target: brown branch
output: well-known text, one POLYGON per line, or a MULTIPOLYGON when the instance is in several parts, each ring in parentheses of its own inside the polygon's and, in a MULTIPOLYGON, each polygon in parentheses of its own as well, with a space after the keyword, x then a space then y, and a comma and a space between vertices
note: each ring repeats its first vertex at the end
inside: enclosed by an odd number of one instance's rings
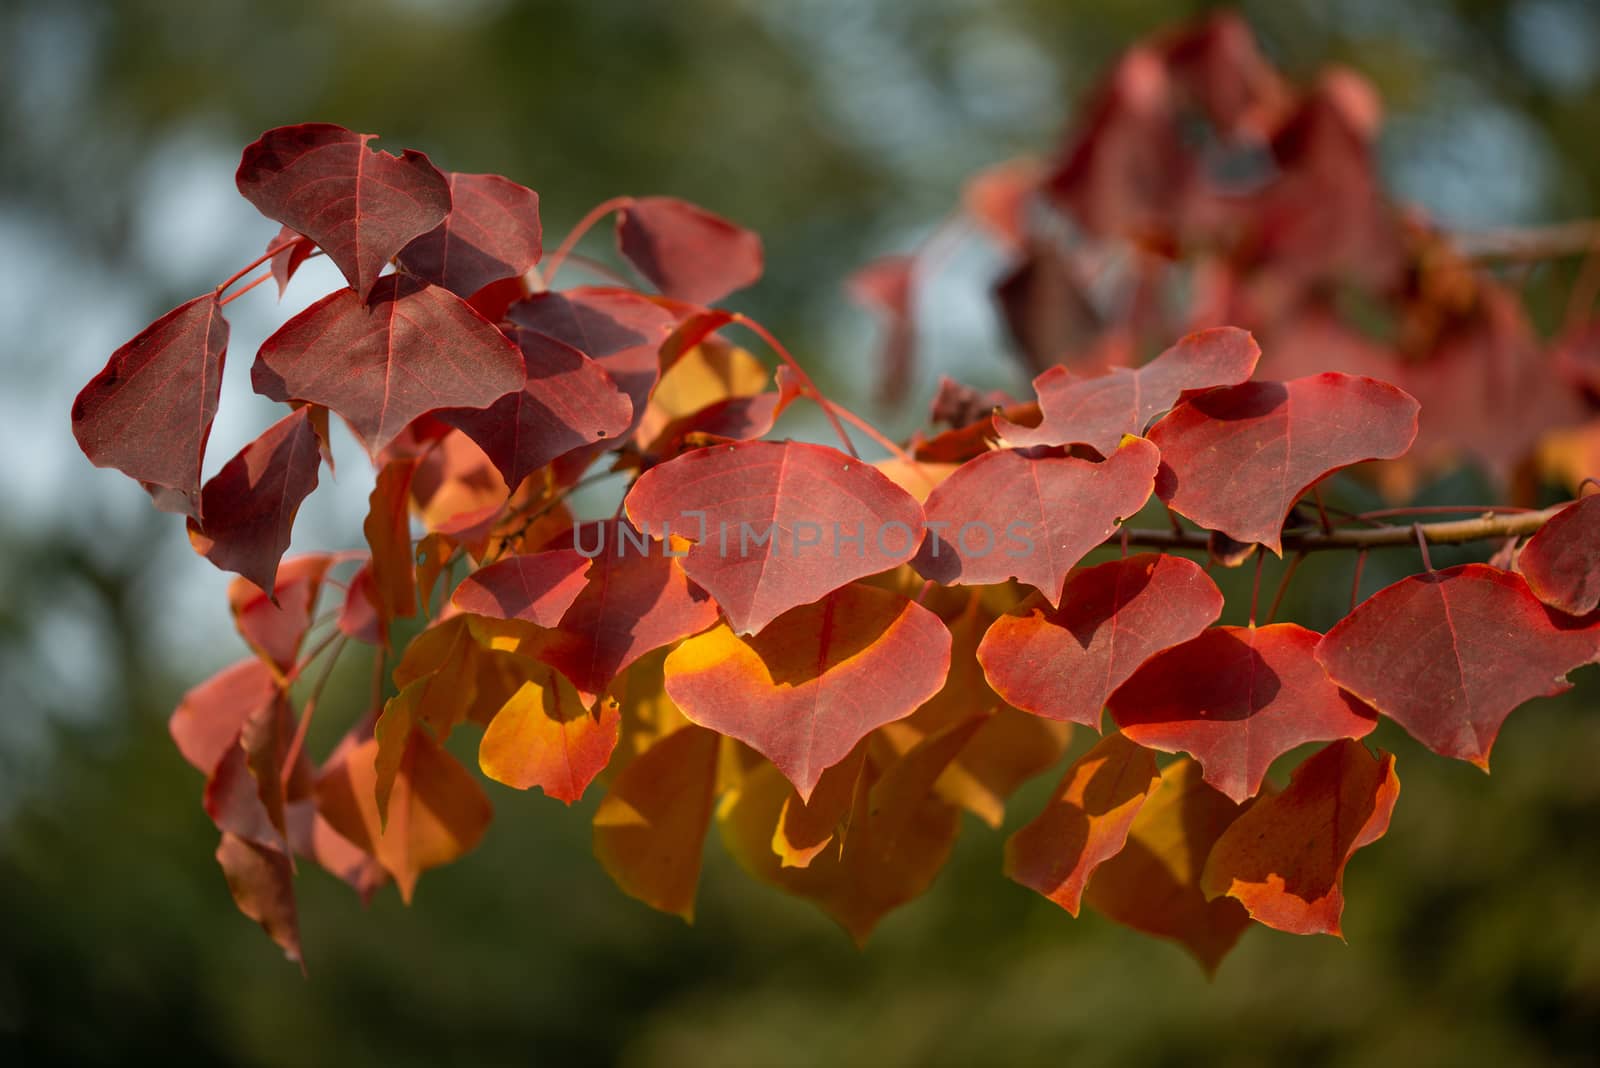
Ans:
POLYGON ((1600 220, 1578 220, 1535 227, 1511 228, 1453 235, 1454 243, 1463 255, 1476 260, 1500 260, 1529 262, 1581 254, 1600 249, 1600 220))
MULTIPOLYGON (((1415 546, 1419 531, 1429 544, 1459 544, 1488 539, 1525 536, 1534 533, 1568 504, 1563 503, 1544 510, 1503 515, 1490 514, 1474 518, 1413 525, 1386 525, 1363 528, 1349 528, 1325 532, 1318 530, 1285 532, 1281 547, 1287 552, 1309 552, 1340 549, 1366 549, 1415 546)), ((1125 536, 1129 545, 1149 548, 1207 550, 1211 534, 1207 530, 1183 530, 1127 529, 1104 544, 1117 546, 1125 536)))

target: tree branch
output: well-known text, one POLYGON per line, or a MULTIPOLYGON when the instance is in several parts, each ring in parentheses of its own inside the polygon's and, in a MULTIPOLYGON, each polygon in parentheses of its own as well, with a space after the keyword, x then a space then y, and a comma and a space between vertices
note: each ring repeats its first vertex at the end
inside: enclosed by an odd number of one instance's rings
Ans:
MULTIPOLYGON (((1389 525, 1328 531, 1312 530, 1285 533, 1281 544, 1285 552, 1309 552, 1339 549, 1367 550, 1376 548, 1415 546, 1418 530, 1429 544, 1458 544, 1481 540, 1524 536, 1534 533, 1556 514, 1568 506, 1569 501, 1544 510, 1503 515, 1490 514, 1474 518, 1405 526, 1389 525)), ((1104 543, 1109 546, 1121 545, 1125 536, 1127 545, 1151 548, 1207 550, 1210 544, 1211 532, 1203 530, 1182 530, 1128 529, 1104 543)))

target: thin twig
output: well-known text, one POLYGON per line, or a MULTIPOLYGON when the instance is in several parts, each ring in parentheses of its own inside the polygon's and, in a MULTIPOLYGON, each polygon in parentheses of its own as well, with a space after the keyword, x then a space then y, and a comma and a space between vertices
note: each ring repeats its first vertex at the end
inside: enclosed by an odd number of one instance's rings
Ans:
MULTIPOLYGON (((1429 544, 1460 544, 1481 540, 1533 534, 1570 502, 1539 511, 1401 526, 1387 525, 1356 529, 1342 529, 1329 533, 1313 530, 1287 532, 1281 540, 1285 552, 1310 552, 1343 549, 1368 549, 1414 545, 1419 531, 1429 544)), ((1204 530, 1178 530, 1129 529, 1127 533, 1128 544, 1147 548, 1207 550, 1210 533, 1204 530)), ((1103 543, 1109 547, 1120 545, 1121 536, 1117 534, 1103 543)))

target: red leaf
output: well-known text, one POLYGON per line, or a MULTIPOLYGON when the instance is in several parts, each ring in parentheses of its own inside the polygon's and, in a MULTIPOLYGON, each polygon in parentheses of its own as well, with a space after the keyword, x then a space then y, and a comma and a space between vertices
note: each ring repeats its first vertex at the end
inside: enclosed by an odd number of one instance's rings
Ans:
POLYGON ((1195 756, 1204 770, 1205 781, 1238 803, 1255 796, 1272 761, 1296 746, 1310 742, 1362 737, 1374 728, 1377 720, 1370 710, 1333 684, 1314 656, 1320 634, 1287 622, 1258 628, 1214 627, 1191 641, 1154 655, 1111 695, 1107 708, 1124 733, 1139 744, 1170 752, 1183 751, 1195 756))
POLYGON ((1033 380, 1043 418, 1037 427, 1023 427, 997 416, 994 425, 1006 444, 1015 447, 1056 446, 1083 443, 1109 457, 1124 435, 1141 435, 1153 417, 1173 406, 1185 392, 1246 382, 1260 357, 1260 349, 1249 332, 1228 326, 1192 333, 1143 367, 1134 370, 1118 367, 1094 377, 1080 377, 1064 366, 1052 367, 1033 380))
POLYGON ((253 583, 241 578, 229 583, 228 596, 236 627, 252 649, 281 672, 288 672, 295 664, 302 641, 312 622, 312 616, 326 571, 337 559, 329 554, 308 554, 293 558, 280 565, 271 597, 253 583))
POLYGON ((1577 621, 1540 603, 1522 577, 1476 563, 1407 578, 1375 593, 1326 634, 1315 654, 1334 681, 1397 722, 1434 752, 1474 763, 1487 771, 1490 751, 1503 721, 1515 708, 1533 697, 1558 695, 1571 687, 1564 677, 1572 669, 1600 658, 1600 620, 1577 621))
POLYGON ((358 641, 373 645, 387 645, 387 621, 379 614, 377 603, 379 595, 369 562, 358 569, 352 576, 337 618, 337 625, 341 633, 358 641))
POLYGON ((1376 759, 1360 741, 1340 740, 1312 755, 1295 771, 1290 785, 1283 793, 1257 801, 1226 829, 1211 849, 1200 885, 1209 899, 1226 895, 1240 901, 1258 922, 1293 933, 1341 935, 1342 876, 1352 853, 1384 835, 1401 788, 1391 755, 1380 750, 1376 759))
POLYGON ((594 553, 588 574, 588 582, 561 619, 559 627, 534 655, 562 671, 578 688, 590 705, 615 677, 644 654, 710 627, 717 619, 717 605, 688 579, 662 543, 649 541, 622 520, 580 524, 573 532, 573 543, 585 554, 594 553))
POLYGON ((503 619, 519 619, 546 627, 554 627, 589 583, 585 576, 592 562, 572 549, 557 549, 539 553, 515 555, 482 568, 465 578, 452 594, 451 603, 461 611, 503 619))
POLYGON ((214 293, 207 293, 167 313, 113 353, 105 368, 78 393, 72 408, 72 430, 81 449, 95 466, 112 467, 142 483, 160 509, 201 517, 201 472, 206 443, 216 412, 229 329, 214 293))
POLYGON ((521 330, 516 333, 527 373, 521 387, 479 411, 440 411, 439 418, 462 431, 481 447, 514 491, 528 475, 561 456, 583 446, 616 437, 627 430, 634 416, 631 402, 601 366, 571 346, 536 332, 521 330))
POLYGON ((241 731, 248 718, 271 705, 278 698, 278 687, 270 666, 257 657, 248 657, 222 670, 187 692, 170 718, 169 731, 185 760, 209 777, 237 743, 241 731))
POLYGON ((1011 705, 1046 718, 1081 723, 1099 730, 1103 706, 1113 691, 1153 654, 1196 636, 1220 616, 1224 597, 1199 565, 1177 556, 1142 554, 1074 573, 1067 583, 1060 608, 1048 610, 1036 606, 999 618, 988 630, 976 652, 990 686, 1011 705))
POLYGON ((280 559, 289 546, 293 524, 300 504, 317 487, 321 458, 319 438, 312 427, 307 408, 300 408, 276 423, 232 458, 203 488, 202 499, 203 526, 191 518, 188 522, 190 538, 196 550, 221 569, 239 573, 265 591, 273 591, 280 559))
POLYGON ((323 405, 344 416, 372 453, 380 452, 418 416, 444 408, 483 408, 523 386, 526 374, 521 354, 509 340, 456 296, 402 275, 380 279, 365 304, 353 291, 338 290, 299 313, 263 343, 251 372, 255 391, 278 401, 301 400, 323 405))
POLYGON ((1572 615, 1586 615, 1600 606, 1600 493, 1578 501, 1553 516, 1528 542, 1520 554, 1519 567, 1533 593, 1546 604, 1572 615))
POLYGON ((315 243, 287 226, 283 226, 266 248, 271 249, 292 242, 273 255, 270 261, 270 268, 278 289, 281 299, 294 275, 316 248, 315 243))
POLYGON ((1158 451, 1148 440, 1131 438, 1102 462, 1059 456, 1031 457, 1010 449, 986 453, 964 464, 930 494, 925 505, 929 533, 912 564, 923 577, 945 585, 988 585, 1014 577, 1037 588, 1053 606, 1059 603, 1067 574, 1081 558, 1115 532, 1120 520, 1136 513, 1150 497, 1159 461, 1158 451))
POLYGON ((741 639, 725 624, 685 642, 666 657, 666 692, 690 720, 741 740, 771 760, 795 786, 802 800, 807 800, 824 770, 844 759, 872 729, 910 714, 941 689, 950 663, 951 636, 936 614, 888 591, 858 584, 844 587, 815 603, 792 609, 753 636, 741 639))
POLYGON ((880 397, 887 399, 902 396, 909 387, 915 350, 915 322, 912 304, 915 257, 901 255, 881 258, 856 271, 846 282, 847 292, 854 301, 876 313, 884 323, 885 335, 882 345, 881 365, 878 390, 880 397))
POLYGON ((677 326, 676 317, 643 295, 625 290, 580 288, 572 290, 537 294, 512 306, 507 316, 519 326, 572 346, 601 365, 634 405, 630 430, 642 419, 661 371, 658 352, 677 326))
POLYGON ((1014 881, 1038 892, 1076 917, 1084 888, 1098 866, 1121 852, 1134 818, 1161 779, 1152 753, 1120 735, 1108 735, 1069 768, 1042 813, 1006 840, 1004 873, 1014 881))
POLYGON ((762 243, 757 235, 684 200, 667 197, 633 198, 617 216, 616 233, 619 251, 665 295, 674 299, 697 304, 710 304, 759 280, 763 269, 762 243))
POLYGON ((290 861, 286 854, 224 832, 215 855, 237 906, 244 915, 257 922, 283 951, 287 959, 303 966, 298 920, 290 861))
POLYGON ((541 678, 523 683, 493 717, 486 728, 479 747, 479 765, 489 778, 521 790, 537 786, 547 795, 569 805, 581 798, 587 787, 606 766, 619 737, 620 715, 616 701, 602 701, 593 713, 587 710, 573 685, 556 669, 541 665, 541 678))
POLYGON ((801 443, 744 442, 693 451, 648 471, 638 479, 624 500, 628 516, 645 533, 664 540, 670 534, 695 541, 682 562, 685 573, 710 592, 737 633, 752 634, 792 607, 810 603, 858 578, 884 571, 910 559, 921 536, 923 513, 916 500, 869 465, 829 447, 801 443))
POLYGON ((1350 464, 1377 459, 1393 459, 1405 453, 1416 435, 1418 404, 1409 394, 1375 379, 1334 373, 1282 382, 1257 382, 1213 391, 1185 400, 1151 430, 1150 439, 1161 450, 1162 468, 1156 491, 1174 509, 1207 529, 1218 530, 1241 542, 1258 542, 1281 554, 1281 528, 1295 502, 1320 479, 1350 464))
POLYGON ((371 292, 384 265, 412 240, 436 228, 452 210, 449 184, 423 153, 407 150, 399 157, 366 147, 375 135, 361 135, 332 124, 315 123, 271 129, 244 150, 235 180, 241 194, 268 217, 308 237, 333 260, 363 300, 371 292))
POLYGON ((434 229, 413 240, 399 252, 399 261, 407 271, 466 299, 494 281, 518 277, 539 262, 543 252, 538 193, 498 175, 450 172, 446 176, 452 205, 448 216, 434 229))

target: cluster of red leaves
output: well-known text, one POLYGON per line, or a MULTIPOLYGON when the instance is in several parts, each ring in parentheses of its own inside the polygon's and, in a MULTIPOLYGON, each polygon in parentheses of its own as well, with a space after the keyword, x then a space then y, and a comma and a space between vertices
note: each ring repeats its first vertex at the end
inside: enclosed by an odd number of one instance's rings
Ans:
MULTIPOLYGON (((1040 407, 1069 411, 1102 403, 1087 381, 1068 389, 1074 377, 1134 366, 1178 336, 1221 324, 1247 328, 1263 345, 1262 375, 1282 380, 1335 370, 1392 381, 1422 402, 1423 410, 1416 449, 1369 472, 1389 494, 1405 499, 1419 483, 1465 458, 1523 494, 1542 477, 1576 487, 1600 465, 1600 333, 1581 307, 1548 343, 1535 332, 1512 281, 1486 270, 1476 253, 1430 223, 1421 210, 1388 197, 1374 159, 1383 110, 1372 87, 1352 70, 1332 69, 1306 88, 1292 85, 1260 54, 1246 22, 1225 12, 1135 45, 1107 73, 1081 120, 1052 157, 1003 162, 973 178, 964 197, 964 214, 994 241, 1009 262, 993 293, 1018 351, 1039 378, 1040 407)), ((890 256, 861 271, 850 291, 886 319, 885 388, 892 396, 908 378, 914 349, 911 326, 919 277, 934 267, 940 242, 930 242, 923 254, 890 256)), ((1131 382, 1113 378, 1100 386, 1125 390, 1131 382)))
MULTIPOLYGON (((139 480, 160 507, 185 514, 195 549, 236 578, 230 606, 252 654, 189 692, 171 719, 173 739, 206 780, 204 806, 223 836, 217 855, 239 907, 299 960, 294 858, 309 858, 368 896, 392 879, 408 901, 421 874, 473 849, 492 815, 482 784, 456 755, 471 731, 485 777, 572 803, 599 781, 594 851, 621 889, 655 907, 690 917, 709 826, 752 876, 813 901, 857 938, 927 888, 949 856, 965 811, 999 828, 1009 796, 1063 757, 1073 723, 1106 735, 1065 772, 1047 807, 1007 843, 1007 874, 1075 914, 1083 901, 1122 923, 1182 942, 1209 970, 1249 925, 1338 934, 1345 862, 1385 831, 1399 788, 1392 757, 1357 741, 1388 715, 1434 752, 1483 764, 1504 717, 1600 654, 1600 497, 1576 502, 1527 543, 1519 571, 1479 565, 1421 574, 1379 591, 1325 636, 1293 624, 1218 626, 1224 597, 1200 564, 1174 554, 1084 560, 1155 499, 1225 544, 1278 550, 1303 496, 1339 469, 1405 456, 1417 433, 1418 401, 1392 384, 1345 372, 1263 379, 1253 337, 1226 326, 1193 333, 1149 364, 1086 378, 1063 366, 1040 375, 1036 401, 945 433, 876 463, 824 445, 761 440, 787 403, 817 402, 838 428, 853 416, 819 394, 789 355, 777 377, 720 331, 752 320, 707 306, 760 276, 755 236, 694 206, 661 197, 606 202, 543 265, 537 194, 498 176, 439 173, 420 152, 392 156, 334 125, 276 128, 246 149, 237 176, 242 194, 284 229, 257 263, 283 286, 310 254, 328 255, 350 283, 287 321, 257 352, 251 383, 290 411, 206 481, 201 470, 226 352, 225 284, 164 316, 117 352, 74 404, 73 427, 88 458, 139 480), (361 551, 283 558, 296 514, 329 454, 330 411, 350 426, 378 469, 361 551), (375 647, 373 702, 320 761, 305 736, 332 663, 350 641, 375 647), (548 286, 585 225, 615 212, 618 253, 654 288, 548 286), (613 519, 579 522, 566 497, 594 469, 624 474, 630 484, 613 519), (1277 758, 1317 743, 1280 791, 1267 775, 1277 758)), ((1284 130, 1274 80, 1240 100, 1228 81, 1242 62, 1191 42, 1130 59, 1113 79, 1148 112, 1129 130, 1116 92, 1096 111, 1094 144, 1067 159, 1046 185, 1106 228, 1155 238, 1199 210, 1169 189, 1121 188, 1104 174, 1143 160, 1168 114, 1150 79, 1204 89, 1230 130, 1284 130)), ((993 181, 982 200, 989 217, 1013 217, 993 181)), ((1166 182, 1190 171, 1165 164, 1142 171, 1166 182)), ((1259 249, 1319 242, 1281 233, 1259 249)))

